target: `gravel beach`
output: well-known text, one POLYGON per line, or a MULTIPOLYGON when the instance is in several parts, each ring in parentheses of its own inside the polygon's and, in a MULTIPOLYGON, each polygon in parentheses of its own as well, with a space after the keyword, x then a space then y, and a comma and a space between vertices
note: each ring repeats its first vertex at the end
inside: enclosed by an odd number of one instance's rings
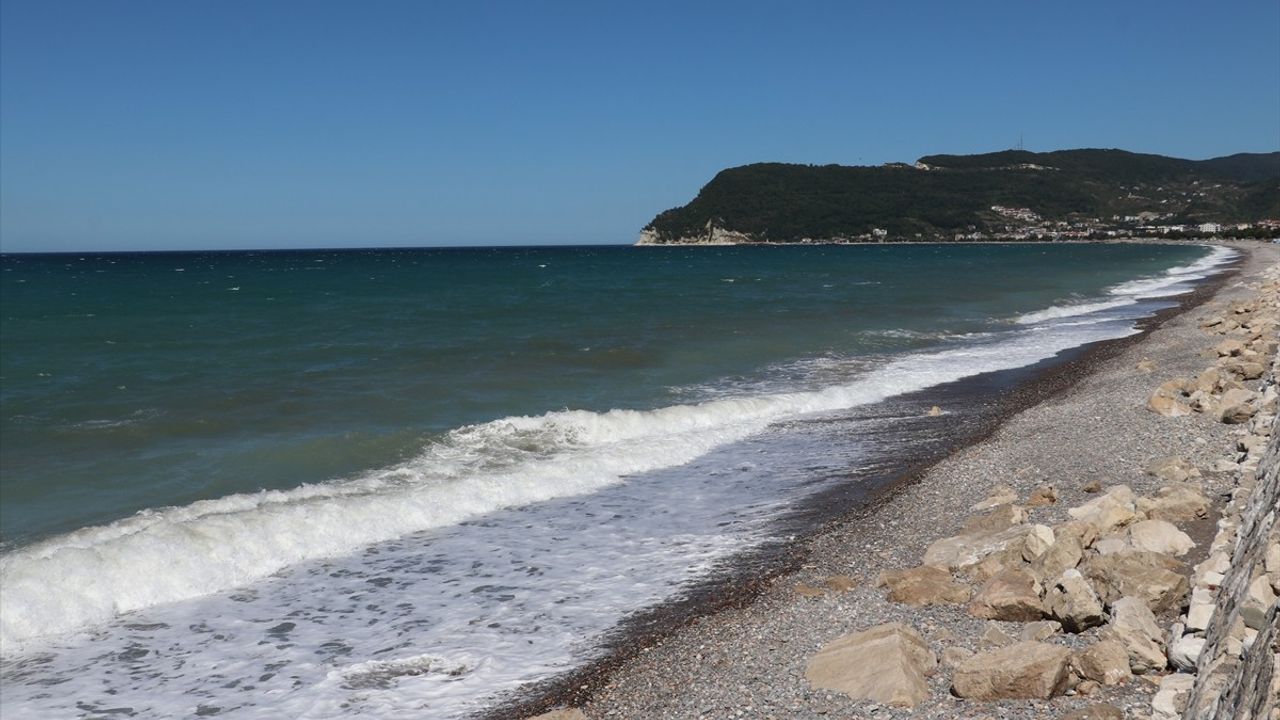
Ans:
MULTIPOLYGON (((951 671, 942 666, 929 680, 929 698, 911 710, 855 701, 840 693, 811 689, 805 678, 806 663, 823 645, 840 636, 883 623, 902 622, 917 628, 939 658, 948 646, 980 651, 993 623, 1017 639, 1022 625, 982 620, 966 614, 964 605, 911 606, 889 602, 874 581, 882 571, 915 567, 931 541, 959 532, 971 511, 997 485, 1008 485, 1024 498, 1036 488, 1050 484, 1058 490, 1058 503, 1028 509, 1030 522, 1050 525, 1067 519, 1066 510, 1092 498, 1083 488, 1096 481, 1104 485, 1127 484, 1139 495, 1153 493, 1165 482, 1143 471, 1152 460, 1177 455, 1204 469, 1232 453, 1240 429, 1203 415, 1163 417, 1145 408, 1154 387, 1175 376, 1193 376, 1211 362, 1207 352, 1216 339, 1199 326, 1199 320, 1219 307, 1252 294, 1246 285, 1280 259, 1280 246, 1244 243, 1239 270, 1203 305, 1169 316, 1139 339, 1091 361, 1065 388, 1005 419, 990 436, 940 461, 915 480, 903 483, 871 509, 856 512, 805 540, 799 569, 766 579, 752 601, 700 616, 669 635, 637 640, 637 648, 598 671, 591 682, 501 710, 498 716, 529 716, 549 707, 579 707, 587 718, 890 718, 1055 718, 1098 702, 1110 703, 1130 717, 1147 717, 1156 685, 1148 674, 1117 686, 1104 686, 1087 697, 1072 695, 1046 700, 973 701, 951 695, 951 671)), ((1193 565, 1202 559, 1217 515, 1215 511, 1185 528, 1200 546, 1184 559, 1193 565)), ((1204 470, 1205 494, 1220 504, 1231 478, 1204 470)), ((1098 640, 1096 629, 1077 634, 1056 634, 1049 642, 1080 648, 1098 640)))

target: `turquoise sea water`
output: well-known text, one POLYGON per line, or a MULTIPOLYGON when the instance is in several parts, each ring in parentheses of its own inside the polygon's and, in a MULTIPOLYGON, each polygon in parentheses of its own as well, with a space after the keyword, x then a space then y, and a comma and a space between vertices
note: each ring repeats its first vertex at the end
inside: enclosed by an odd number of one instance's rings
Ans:
MULTIPOLYGON (((8 709, 38 716, 74 699, 90 709, 121 705, 158 718, 210 707, 227 716, 339 716, 355 702, 371 717, 428 708, 442 717, 483 706, 484 698, 564 669, 590 655, 592 638, 633 610, 669 597, 721 559, 769 536, 770 519, 805 492, 806 483, 777 480, 786 461, 749 456, 813 453, 812 443, 777 429, 794 419, 842 412, 969 375, 1032 364, 1084 343, 1121 336, 1230 256, 1198 245, 918 245, 688 248, 571 248, 7 256, 0 260, 0 579, 7 589, 0 630, 8 709), (167 642, 184 647, 181 666, 254 666, 263 637, 276 639, 277 662, 298 670, 289 682, 227 697, 154 649, 167 642), (611 552, 646 569, 632 577, 580 571, 611 552), (354 624, 340 632, 345 652, 323 649, 339 616, 354 624), (56 697, 38 691, 52 677, 68 683, 56 697), (354 602, 376 580, 378 604, 354 602), (235 630, 192 630, 221 617, 235 630), (505 569, 474 570, 500 555, 505 569), (357 610, 325 611, 349 600, 357 610)), ((857 458, 858 438, 849 436, 841 458, 857 458)))

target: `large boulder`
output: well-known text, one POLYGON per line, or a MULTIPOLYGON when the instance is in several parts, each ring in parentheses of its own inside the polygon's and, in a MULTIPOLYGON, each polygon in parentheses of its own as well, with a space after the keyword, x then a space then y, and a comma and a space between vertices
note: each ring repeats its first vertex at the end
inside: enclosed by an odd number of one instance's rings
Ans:
POLYGON ((1115 685, 1124 683, 1132 676, 1127 649, 1120 643, 1114 640, 1103 640, 1076 654, 1073 664, 1082 677, 1107 685, 1115 685))
POLYGON ((1244 624, 1248 627, 1259 631, 1265 628, 1267 621, 1267 614, 1276 603, 1277 597, 1271 586, 1269 578, 1265 575, 1259 575, 1249 586, 1245 599, 1240 611, 1244 624))
POLYGON ((1136 495, 1128 486, 1121 485, 1110 488, 1103 494, 1079 506, 1067 510, 1069 517, 1089 523, 1095 527, 1098 535, 1104 535, 1114 530, 1125 526, 1140 519, 1136 511, 1136 495))
POLYGON ((1188 404, 1177 398, 1157 393, 1150 396, 1148 400, 1147 407, 1149 410, 1159 415, 1167 417, 1178 417, 1187 416, 1192 414, 1192 410, 1188 404))
POLYGON ((1261 377, 1266 371, 1266 367, 1260 362, 1244 360, 1232 360, 1221 364, 1222 370, 1242 380, 1253 380, 1261 377))
POLYGON ((1173 673, 1160 679, 1159 688, 1152 700, 1151 720, 1177 720, 1181 718, 1190 698, 1196 677, 1188 674, 1173 673))
POLYGON ((1224 393, 1218 407, 1218 421, 1227 424, 1243 424, 1253 417, 1257 409, 1255 404, 1259 394, 1252 391, 1240 389, 1240 390, 1233 389, 1224 393))
POLYGON ((1149 519, 1176 521, 1205 517, 1211 504, 1209 500, 1196 485, 1185 483, 1176 483, 1160 488, 1154 497, 1138 498, 1137 509, 1149 519))
POLYGON ((1102 638, 1117 641, 1127 649, 1131 671, 1136 674, 1162 670, 1167 666, 1164 635, 1156 621, 1155 616, 1140 598, 1124 597, 1111 604, 1111 620, 1101 633, 1102 638))
POLYGON ((997 485, 991 489, 990 495, 986 498, 971 506, 970 510, 983 510, 993 508, 1000 505, 1013 503, 1017 498, 1016 492, 1010 487, 1006 485, 997 485))
POLYGON ((1027 518, 1025 509, 1019 506, 1011 504, 1001 504, 990 508, 988 512, 970 517, 966 522, 960 534, 973 534, 997 532, 1026 522, 1027 518))
POLYGON ((1036 642, 1020 642, 1002 648, 977 654, 960 664, 954 673, 952 690, 958 697, 988 700, 1027 698, 1046 699, 1063 693, 1067 687, 1070 675, 1070 650, 1060 646, 1036 642))
POLYGON ((1027 622, 1041 619, 1044 615, 1044 608, 1040 600, 1039 585, 1034 577, 1028 571, 1017 569, 1008 569, 994 576, 983 585, 968 606, 968 613, 978 618, 1006 621, 1027 622))
POLYGON ((1163 416, 1184 416, 1192 413, 1185 400, 1195 390, 1193 381, 1186 378, 1176 378, 1162 384, 1150 397, 1147 404, 1148 409, 1163 416))
POLYGON ((1092 557, 1082 565, 1083 574, 1090 580, 1104 604, 1110 605, 1120 598, 1128 596, 1135 597, 1146 603, 1154 613, 1178 610, 1189 589, 1189 583, 1182 571, 1182 564, 1167 555, 1153 552, 1133 550, 1117 552, 1109 555, 1092 557))
POLYGON ((1180 457, 1171 456, 1158 459, 1149 463, 1146 468, 1146 473, 1157 477, 1167 482, 1184 482, 1200 476, 1199 470, 1192 464, 1180 457))
POLYGON ((1047 584, 1060 576, 1065 570, 1077 567, 1083 558, 1083 551, 1080 541, 1076 536, 1057 533, 1054 543, 1041 555, 1030 564, 1029 570, 1040 581, 1047 584))
POLYGON ((1053 504, 1058 501, 1058 493, 1056 488, 1051 485, 1045 485, 1037 488, 1030 494, 1026 503, 1028 507, 1039 507, 1053 504))
POLYGON ((912 707, 929 697, 926 677, 935 670, 938 661, 921 635, 912 628, 900 623, 889 623, 838 638, 824 646, 807 664, 806 677, 813 688, 838 691, 858 700, 865 700, 898 707, 912 707))
POLYGON ((1189 536, 1166 520, 1148 520, 1138 521, 1128 528, 1129 542, 1136 550, 1158 553, 1178 557, 1184 555, 1196 546, 1189 536))
POLYGON ((988 556, 1011 548, 1016 549, 1020 554, 1025 537, 1030 530, 1030 526, 1022 524, 995 531, 981 531, 943 538, 928 546, 923 558, 923 564, 944 567, 953 570, 961 570, 976 565, 988 556))
POLYGON ((1054 528, 1056 541, 1060 541, 1065 538, 1071 537, 1077 540, 1082 550, 1089 548, 1098 536, 1097 528, 1091 523, 1074 519, 1057 524, 1054 528))
POLYGON ((1234 339, 1227 339, 1218 344, 1214 349, 1219 357, 1235 357, 1241 355, 1246 349, 1244 343, 1234 339))
POLYGON ((1056 540, 1054 532, 1051 527, 1041 524, 1033 524, 1024 540, 1022 554, 1023 559, 1029 562, 1033 562, 1046 553, 1056 540))
POLYGON ((926 565, 910 569, 882 572, 877 581, 877 586, 888 587, 888 599, 895 602, 916 606, 967 602, 971 595, 970 587, 956 581, 948 570, 935 566, 926 565))
POLYGON ((1104 623, 1105 617, 1102 604, 1097 596, 1078 570, 1072 568, 1064 571, 1045 595, 1045 606, 1049 615, 1062 624, 1063 628, 1070 632, 1078 633, 1104 623))

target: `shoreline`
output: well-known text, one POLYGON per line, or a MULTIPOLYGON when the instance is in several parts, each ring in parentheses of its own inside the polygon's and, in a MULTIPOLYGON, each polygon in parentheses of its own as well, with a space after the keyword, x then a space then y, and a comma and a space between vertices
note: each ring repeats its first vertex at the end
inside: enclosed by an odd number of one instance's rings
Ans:
POLYGON ((916 245, 1043 245, 1066 244, 1149 244, 1196 245, 1263 245, 1276 242, 1270 239, 1258 239, 1229 236, 1220 236, 1201 238, 1167 238, 1151 236, 1140 237, 1082 238, 1012 239, 916 240, 855 241, 851 242, 837 240, 785 241, 704 241, 638 242, 632 243, 628 247, 738 247, 761 246, 792 247, 916 245))
MULTIPOLYGON (((721 648, 727 642, 706 636, 732 632, 730 627, 745 616, 756 621, 780 611, 805 611, 842 597, 842 593, 797 594, 795 587, 822 588, 821 573, 856 576, 859 586, 848 595, 881 595, 869 583, 877 571, 914 564, 895 560, 913 555, 911 544, 883 542, 884 528, 911 523, 905 516, 935 507, 947 520, 902 538, 915 544, 914 555, 962 514, 955 505, 930 498, 932 481, 952 464, 999 443, 998 436, 1019 416, 1077 394, 1084 383, 1140 352, 1156 332, 1191 313, 1194 309, 1234 287, 1275 253, 1265 242, 1220 243, 1241 250, 1243 255, 1223 272, 1200 283, 1193 292, 1167 299, 1179 303, 1138 323, 1139 332, 1127 337, 1094 343, 1069 350, 1033 366, 968 378, 904 396, 903 401, 926 409, 939 396, 979 398, 982 385, 993 405, 969 420, 975 424, 934 454, 905 453, 892 474, 825 492, 805 504, 812 506, 840 502, 840 511, 808 526, 807 531, 768 553, 748 552, 715 577, 706 579, 686 597, 658 605, 629 619, 612 633, 603 656, 561 676, 515 691, 506 702, 476 713, 475 717, 497 720, 524 718, 559 707, 583 707, 590 717, 694 717, 701 713, 630 714, 621 708, 636 709, 637 685, 648 687, 669 683, 676 689, 686 686, 672 677, 693 677, 705 662, 701 652, 693 663, 672 647, 721 648), (852 563, 838 560, 852 547, 876 548, 852 563)), ((1158 243, 1201 244, 1205 242, 1151 240, 1158 243)), ((976 492, 982 493, 993 480, 982 479, 976 492)), ((847 712, 848 699, 830 709, 847 712)), ((681 691, 662 694, 674 702, 681 691)), ((785 669, 790 676, 797 672, 794 666, 785 669)), ((801 688, 799 695, 815 695, 801 688)))

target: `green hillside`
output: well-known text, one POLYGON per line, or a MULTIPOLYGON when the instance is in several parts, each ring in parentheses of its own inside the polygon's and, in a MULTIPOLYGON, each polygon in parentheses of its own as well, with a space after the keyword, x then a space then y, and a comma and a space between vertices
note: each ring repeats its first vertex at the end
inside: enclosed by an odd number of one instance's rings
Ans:
POLYGON ((1121 151, 1084 149, 1039 153, 1015 150, 977 155, 937 155, 922 157, 916 166, 897 164, 874 167, 764 163, 727 169, 717 174, 689 204, 660 213, 645 229, 650 242, 695 242, 709 237, 710 229, 739 233, 754 241, 791 242, 803 239, 854 239, 874 233, 892 239, 949 238, 958 233, 1007 232, 1019 223, 991 210, 993 206, 1029 209, 1045 224, 1105 220, 1147 213, 1169 223, 1240 222, 1280 216, 1280 153, 1244 154, 1199 161, 1121 151))

